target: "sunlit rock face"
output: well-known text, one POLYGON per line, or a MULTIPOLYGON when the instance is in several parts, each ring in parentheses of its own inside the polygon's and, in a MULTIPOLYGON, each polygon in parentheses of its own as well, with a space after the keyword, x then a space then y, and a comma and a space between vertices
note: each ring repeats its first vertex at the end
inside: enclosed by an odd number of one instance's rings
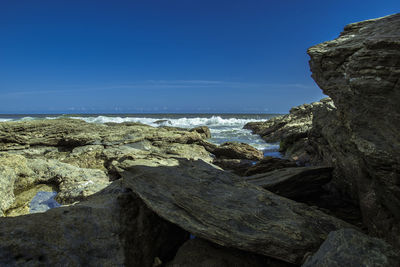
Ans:
POLYGON ((336 178, 336 183, 342 192, 359 202, 363 214, 364 222, 368 227, 370 233, 380 237, 384 237, 393 244, 400 245, 400 137, 400 13, 387 17, 351 24, 347 26, 337 39, 311 47, 308 52, 311 58, 310 63, 313 78, 324 92, 331 97, 336 108, 326 116, 320 116, 319 121, 314 121, 321 131, 326 142, 325 146, 320 147, 320 151, 336 168, 340 174, 336 178))

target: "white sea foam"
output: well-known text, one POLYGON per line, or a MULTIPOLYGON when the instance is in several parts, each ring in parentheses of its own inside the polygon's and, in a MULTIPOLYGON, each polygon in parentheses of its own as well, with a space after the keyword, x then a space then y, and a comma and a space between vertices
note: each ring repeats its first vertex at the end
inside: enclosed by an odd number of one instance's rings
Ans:
POLYGON ((0 122, 12 121, 11 120, 13 119, 6 119, 0 118, 0 122))

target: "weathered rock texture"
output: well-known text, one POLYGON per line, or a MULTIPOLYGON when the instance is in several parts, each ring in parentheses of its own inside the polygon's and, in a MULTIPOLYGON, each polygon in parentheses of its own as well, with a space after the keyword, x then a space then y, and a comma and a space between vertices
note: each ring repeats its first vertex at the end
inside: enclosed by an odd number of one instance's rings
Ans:
POLYGON ((252 130, 252 132, 259 135, 267 142, 273 143, 276 142, 280 142, 280 150, 287 157, 297 161, 301 164, 305 164, 310 162, 313 156, 313 152, 309 144, 308 139, 310 132, 313 127, 313 118, 317 110, 321 108, 321 106, 333 106, 333 101, 329 98, 325 98, 320 101, 295 107, 290 110, 289 114, 281 116, 275 117, 267 121, 261 122, 251 122, 246 124, 244 128, 252 130))
POLYGON ((121 164, 121 168, 126 170, 121 173, 126 187, 130 188, 141 197, 148 206, 162 217, 181 227, 194 235, 211 241, 224 246, 233 246, 237 248, 297 264, 301 263, 304 255, 317 249, 330 231, 350 226, 349 224, 325 214, 320 211, 273 194, 257 186, 244 182, 242 178, 230 173, 222 171, 203 161, 190 161, 181 159, 171 160, 169 166, 160 166, 151 161, 144 161, 138 162, 127 160, 121 164))
POLYGON ((29 213, 29 201, 38 191, 43 190, 45 185, 52 187, 58 192, 57 199, 62 205, 84 200, 88 196, 99 191, 107 186, 111 181, 119 178, 118 169, 119 162, 127 158, 135 160, 146 159, 160 160, 170 157, 181 157, 189 159, 201 159, 210 162, 214 159, 204 147, 213 146, 203 139, 209 135, 205 126, 192 131, 156 128, 136 123, 110 124, 106 125, 87 123, 83 121, 70 119, 59 119, 55 120, 47 120, 12 122, 0 123, 0 216, 14 216, 29 213))
POLYGON ((331 111, 326 119, 326 124, 316 122, 319 133, 313 132, 317 137, 325 139, 325 146, 316 146, 320 155, 326 161, 330 161, 342 176, 335 179, 341 190, 359 202, 365 223, 368 227, 370 233, 379 237, 384 237, 391 243, 400 247, 400 99, 400 13, 382 18, 360 22, 348 25, 337 39, 311 47, 308 52, 311 58, 310 63, 313 78, 325 93, 333 99, 336 107, 331 111))
POLYGON ((196 239, 189 240, 179 249, 173 261, 167 264, 167 267, 229 267, 233 266, 238 267, 266 267, 264 266, 273 267, 290 267, 295 265, 276 260, 263 256, 250 253, 235 249, 223 247, 199 238, 194 238, 196 239))
POLYGON ((188 234, 176 226, 162 219, 144 205, 141 199, 129 190, 121 186, 121 182, 117 181, 103 191, 91 196, 88 200, 75 205, 53 209, 43 213, 0 219, 0 266, 124 266, 151 267, 156 257, 165 262, 171 260, 170 255, 188 238, 188 234))
POLYGON ((263 153, 255 148, 249 145, 244 143, 232 142, 227 142, 222 144, 218 147, 212 152, 216 157, 228 159, 242 159, 255 160, 259 160, 263 158, 263 153))
POLYGON ((248 169, 244 174, 246 176, 254 175, 255 174, 264 173, 279 169, 291 167, 296 167, 297 165, 294 161, 290 161, 290 160, 267 156, 249 168, 248 169))
POLYGON ((400 254, 384 241, 376 238, 372 238, 366 235, 352 229, 342 229, 337 231, 331 232, 328 236, 327 240, 323 243, 318 251, 301 266, 305 267, 348 266, 369 266, 396 267, 400 266, 400 254))

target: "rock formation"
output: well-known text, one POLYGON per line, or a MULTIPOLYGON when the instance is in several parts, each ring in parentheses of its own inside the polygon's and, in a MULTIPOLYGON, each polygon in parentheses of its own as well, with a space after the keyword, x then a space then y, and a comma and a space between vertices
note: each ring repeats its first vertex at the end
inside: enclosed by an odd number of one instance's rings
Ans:
POLYGON ((400 188, 399 184, 400 170, 400 108, 398 104, 400 100, 400 13, 390 16, 351 24, 347 26, 337 39, 311 47, 308 51, 312 76, 320 87, 330 98, 309 105, 305 105, 292 109, 288 115, 275 118, 263 123, 253 123, 245 126, 260 135, 267 141, 281 142, 281 148, 287 155, 303 164, 333 166, 333 178, 328 188, 332 194, 336 194, 336 198, 351 201, 361 209, 364 224, 371 235, 383 238, 400 249, 400 188))
POLYGON ((159 258, 164 262, 169 261, 176 250, 188 237, 188 233, 174 225, 162 219, 144 205, 141 199, 127 189, 122 186, 120 181, 116 181, 106 189, 75 205, 52 209, 44 213, 39 213, 9 218, 0 218, 0 266, 138 266, 152 266, 155 257, 159 258))
POLYGON ((400 254, 395 249, 385 242, 379 239, 370 237, 352 229, 342 229, 331 233, 330 233, 325 241, 317 252, 311 257, 307 261, 302 267, 313 267, 336 266, 374 266, 391 267, 400 265, 400 254))
POLYGON ((359 202, 365 223, 370 233, 376 236, 385 238, 400 248, 400 188, 399 184, 400 170, 400 30, 400 14, 361 22, 348 25, 337 39, 311 47, 308 52, 311 58, 310 63, 313 78, 324 92, 331 97, 335 104, 336 109, 332 110, 328 124, 327 128, 320 122, 317 127, 321 130, 322 134, 328 145, 318 152, 328 155, 325 160, 330 161, 343 177, 336 177, 337 184, 347 186, 339 188, 359 202), (335 121, 336 126, 329 123, 335 121))
POLYGON ((219 170, 203 161, 192 161, 177 159, 168 166, 155 165, 151 160, 135 161, 127 160, 121 163, 122 175, 125 185, 141 197, 148 206, 163 218, 181 227, 194 235, 224 246, 233 247, 275 258, 288 262, 297 264, 301 263, 305 254, 318 248, 329 232, 351 225, 328 215, 318 210, 292 201, 274 194, 245 182, 241 178, 230 173, 219 170))

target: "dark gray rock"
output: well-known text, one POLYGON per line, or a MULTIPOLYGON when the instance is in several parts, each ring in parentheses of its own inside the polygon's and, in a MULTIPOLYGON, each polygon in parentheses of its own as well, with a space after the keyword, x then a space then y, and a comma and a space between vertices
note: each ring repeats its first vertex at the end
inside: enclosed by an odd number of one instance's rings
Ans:
POLYGON ((248 169, 253 166, 254 161, 245 159, 215 159, 212 163, 220 167, 225 170, 233 171, 236 174, 241 176, 245 174, 248 169))
POLYGON ((202 161, 190 161, 177 159, 175 164, 168 166, 154 166, 150 160, 147 164, 145 161, 137 162, 127 160, 124 164, 126 170, 121 173, 126 187, 130 188, 142 198, 148 207, 167 220, 179 226, 198 237, 203 238, 223 246, 232 246, 236 248, 268 256, 288 262, 299 264, 306 253, 316 250, 330 231, 352 226, 340 220, 323 213, 306 205, 297 203, 269 192, 261 188, 242 181, 241 177, 220 170, 202 161))
POLYGON ((284 168, 269 172, 246 177, 245 178, 246 181, 255 185, 260 186, 270 191, 285 197, 299 201, 303 201, 313 197, 315 195, 319 195, 323 191, 322 186, 326 184, 331 180, 332 168, 330 167, 293 167, 291 168, 284 168))
POLYGON ((294 162, 286 159, 284 159, 273 157, 267 156, 252 166, 246 171, 244 175, 247 176, 253 175, 261 173, 264 173, 279 169, 291 167, 295 167, 298 165, 294 162))
POLYGON ((188 237, 188 233, 162 219, 144 205, 141 199, 130 191, 121 186, 121 182, 117 181, 104 190, 92 196, 87 200, 76 205, 52 209, 44 213, 31 214, 17 217, 0 218, 0 266, 138 266, 151 267, 156 256, 165 262, 170 260, 178 248, 188 237))
POLYGON ((233 266, 238 267, 263 267, 267 266, 272 267, 290 267, 295 265, 276 260, 263 256, 235 249, 223 247, 199 238, 195 238, 187 241, 184 244, 178 251, 173 261, 167 264, 167 267, 229 267, 233 266))
POLYGON ((400 266, 400 256, 399 252, 395 250, 388 244, 382 240, 376 238, 372 238, 353 229, 343 229, 329 233, 328 238, 327 238, 316 253, 306 261, 307 262, 301 266, 306 267, 323 267, 327 266, 334 267, 340 267, 344 266, 353 267, 363 266, 368 267, 374 267, 378 266, 383 267, 396 267, 400 266))
POLYGON ((313 78, 324 92, 333 99, 335 106, 328 115, 315 118, 315 130, 313 134, 313 143, 322 159, 334 166, 337 173, 333 179, 340 193, 351 197, 353 201, 359 203, 362 211, 364 222, 371 234, 379 237, 383 237, 392 244, 400 248, 400 188, 399 183, 400 169, 400 36, 400 14, 351 24, 347 26, 337 39, 311 47, 308 52, 311 58, 310 63, 313 78), (316 144, 322 140, 326 140, 320 145, 316 144))

